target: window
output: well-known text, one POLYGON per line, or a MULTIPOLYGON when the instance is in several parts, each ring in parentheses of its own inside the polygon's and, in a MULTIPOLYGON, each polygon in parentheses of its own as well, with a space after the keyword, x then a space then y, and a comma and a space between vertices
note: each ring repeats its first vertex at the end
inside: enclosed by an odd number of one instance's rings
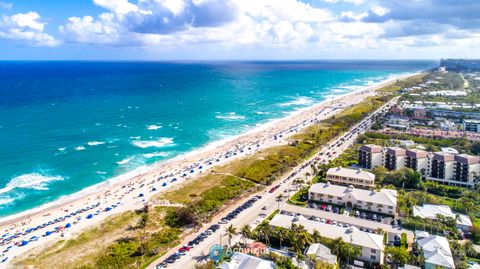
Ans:
POLYGON ((370 259, 371 257, 371 260, 376 260, 376 256, 375 255, 371 255, 370 259))
POLYGON ((388 206, 389 209, 393 209, 393 206, 388 206))
POLYGON ((371 249, 371 253, 376 253, 376 249, 371 249))

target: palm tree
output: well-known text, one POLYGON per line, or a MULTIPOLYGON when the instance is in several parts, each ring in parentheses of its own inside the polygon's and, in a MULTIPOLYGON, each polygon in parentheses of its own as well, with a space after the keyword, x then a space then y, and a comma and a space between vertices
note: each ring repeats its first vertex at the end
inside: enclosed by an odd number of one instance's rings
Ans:
POLYGON ((314 230, 313 233, 312 237, 313 241, 313 242, 318 243, 321 241, 321 234, 316 230, 314 230))
POLYGON ((277 238, 279 241, 279 246, 280 250, 282 248, 282 244, 283 240, 285 240, 287 237, 286 233, 285 235, 285 231, 284 229, 280 227, 276 227, 275 230, 275 234, 277 238))
POLYGON ((231 246, 231 240, 233 236, 237 234, 236 228, 234 228, 232 224, 231 225, 225 228, 225 231, 228 237, 228 243, 229 241, 228 245, 231 246))
POLYGON ((278 206, 278 211, 280 211, 280 203, 284 197, 284 196, 283 194, 279 194, 276 198, 276 199, 278 206))
POLYGON ((271 230, 270 226, 266 223, 261 223, 261 224, 257 226, 257 237, 259 240, 263 239, 268 246, 269 243, 269 235, 271 234, 271 230))
POLYGON ((243 226, 242 226, 240 230, 240 234, 241 234, 244 241, 244 245, 246 245, 246 239, 251 237, 252 233, 250 226, 247 224, 243 226))

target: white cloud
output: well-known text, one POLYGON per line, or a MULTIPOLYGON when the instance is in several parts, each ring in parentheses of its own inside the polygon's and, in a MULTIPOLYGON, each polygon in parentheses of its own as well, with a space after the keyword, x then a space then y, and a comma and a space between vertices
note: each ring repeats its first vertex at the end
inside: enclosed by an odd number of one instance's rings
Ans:
POLYGON ((138 11, 138 7, 134 4, 131 3, 127 0, 93 0, 93 2, 97 5, 109 10, 110 11, 117 14, 125 14, 129 12, 133 12, 138 11))
POLYGON ((42 22, 39 14, 35 12, 29 12, 27 13, 20 13, 10 16, 2 16, 0 26, 0 38, 5 39, 26 41, 34 45, 43 46, 56 46, 60 42, 50 35, 43 32, 46 23, 42 22))

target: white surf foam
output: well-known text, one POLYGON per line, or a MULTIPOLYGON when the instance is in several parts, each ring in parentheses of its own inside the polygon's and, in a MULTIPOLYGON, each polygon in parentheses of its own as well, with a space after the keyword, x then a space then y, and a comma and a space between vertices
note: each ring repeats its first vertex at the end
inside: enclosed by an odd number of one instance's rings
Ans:
POLYGON ((162 128, 162 126, 158 125, 151 125, 147 126, 147 129, 150 130, 156 130, 162 128))
POLYGON ((0 206, 6 205, 11 203, 16 199, 12 198, 0 198, 0 206))
POLYGON ((29 189, 44 190, 48 190, 47 186, 49 182, 63 180, 64 178, 60 176, 54 176, 44 175, 37 173, 31 173, 29 174, 25 174, 11 179, 4 188, 0 189, 0 193, 5 193, 17 188, 29 189))
POLYGON ((120 161, 116 162, 116 163, 120 165, 127 164, 129 161, 130 163, 131 158, 128 158, 124 159, 120 161))
POLYGON ((58 148, 59 151, 63 151, 67 149, 64 147, 62 148, 58 148))
POLYGON ((218 115, 214 116, 218 119, 229 120, 240 120, 245 119, 245 116, 239 115, 238 115, 234 112, 230 112, 224 115, 218 115))
POLYGON ((272 113, 268 112, 258 111, 254 113, 257 113, 255 114, 264 115, 268 115, 272 113))
POLYGON ((163 147, 170 146, 174 145, 173 140, 173 138, 165 137, 164 137, 157 140, 153 140, 147 141, 148 140, 140 141, 132 141, 131 143, 135 146, 141 148, 147 148, 154 147, 159 148, 163 147))
POLYGON ((86 143, 88 144, 86 145, 91 146, 95 146, 104 144, 107 142, 99 141, 91 141, 86 143))
POLYGON ((80 151, 85 150, 85 147, 83 146, 78 146, 74 148, 75 150, 80 151))
POLYGON ((169 153, 165 152, 156 152, 152 153, 147 153, 142 155, 143 157, 148 158, 161 157, 165 157, 169 156, 169 153))

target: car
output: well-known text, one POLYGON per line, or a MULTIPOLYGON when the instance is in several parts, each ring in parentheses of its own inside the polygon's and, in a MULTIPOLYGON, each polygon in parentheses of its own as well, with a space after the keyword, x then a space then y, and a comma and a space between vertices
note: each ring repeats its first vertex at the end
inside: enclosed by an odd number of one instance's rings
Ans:
POLYGON ((322 204, 321 207, 322 210, 325 210, 326 209, 326 205, 324 204, 322 204))
POLYGON ((339 213, 339 209, 336 207, 334 207, 333 210, 334 213, 339 213))
POLYGON ((354 216, 358 218, 360 216, 360 212, 359 211, 355 211, 354 216))
POLYGON ((377 221, 380 222, 381 222, 383 218, 379 215, 377 217, 377 221))
POLYGON ((263 210, 267 210, 269 207, 269 205, 267 204, 263 206, 262 209, 263 210))
POLYGON ((360 217, 364 219, 366 218, 366 214, 363 212, 361 212, 360 217))
POLYGON ((377 218, 376 214, 372 214, 371 219, 375 221, 376 219, 377 221, 377 218))
POLYGON ((335 221, 334 220, 333 225, 337 225, 337 221, 335 221))
POLYGON ((332 207, 331 205, 327 205, 326 207, 326 211, 331 211, 332 207))

